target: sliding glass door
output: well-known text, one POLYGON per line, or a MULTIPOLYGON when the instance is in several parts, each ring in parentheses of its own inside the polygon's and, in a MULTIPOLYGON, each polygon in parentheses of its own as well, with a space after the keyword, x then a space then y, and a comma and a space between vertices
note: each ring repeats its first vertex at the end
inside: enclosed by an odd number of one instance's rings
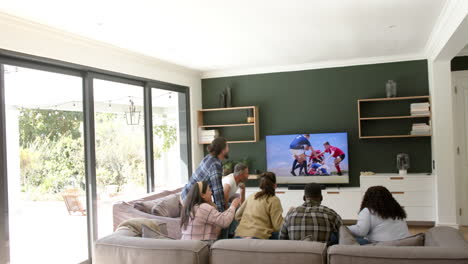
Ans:
POLYGON ((83 81, 81 77, 8 65, 4 65, 5 115, 7 149, 10 255, 11 263, 79 263, 88 259, 86 188, 84 164, 82 97, 82 85, 83 81))
POLYGON ((186 109, 187 99, 185 93, 157 88, 152 88, 152 114, 153 136, 154 180, 156 190, 168 189, 172 189, 180 187, 187 181, 188 169, 188 136, 186 114, 186 109))
POLYGON ((143 87, 131 84, 100 79, 93 79, 94 97, 95 129, 96 172, 97 196, 98 239, 113 232, 113 226, 112 205, 118 201, 127 201, 142 197, 147 191, 147 186, 145 164, 145 141, 143 99, 143 87))
POLYGON ((138 199, 154 191, 180 188, 188 179, 190 172, 190 132, 188 88, 180 86, 53 61, 40 62, 38 58, 27 60, 25 56, 5 56, 0 52, 0 263, 89 263, 92 256, 92 245, 96 240, 114 232, 113 207, 116 202, 138 199))

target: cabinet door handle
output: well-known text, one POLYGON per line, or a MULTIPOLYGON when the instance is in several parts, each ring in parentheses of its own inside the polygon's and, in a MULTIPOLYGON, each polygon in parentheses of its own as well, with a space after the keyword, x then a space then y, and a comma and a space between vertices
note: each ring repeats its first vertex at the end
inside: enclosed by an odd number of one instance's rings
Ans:
POLYGON ((340 194, 340 192, 336 192, 331 191, 327 192, 327 194, 340 194))
POLYGON ((390 180, 402 180, 405 178, 403 177, 390 177, 390 180))
POLYGON ((406 192, 390 192, 393 194, 404 194, 406 192))
POLYGON ((277 191, 274 193, 279 194, 285 194, 285 192, 283 191, 277 191))

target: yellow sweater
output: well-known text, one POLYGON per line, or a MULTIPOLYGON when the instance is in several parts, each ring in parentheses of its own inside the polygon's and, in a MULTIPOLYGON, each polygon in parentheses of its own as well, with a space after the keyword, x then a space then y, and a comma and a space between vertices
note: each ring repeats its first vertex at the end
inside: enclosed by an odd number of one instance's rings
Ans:
POLYGON ((256 200, 255 198, 255 194, 251 194, 244 202, 238 210, 234 219, 241 222, 240 223, 235 232, 235 236, 246 237, 253 237, 261 239, 269 239, 273 231, 278 233, 283 222, 282 211, 282 207, 279 198, 275 196, 265 198, 265 196, 256 200))

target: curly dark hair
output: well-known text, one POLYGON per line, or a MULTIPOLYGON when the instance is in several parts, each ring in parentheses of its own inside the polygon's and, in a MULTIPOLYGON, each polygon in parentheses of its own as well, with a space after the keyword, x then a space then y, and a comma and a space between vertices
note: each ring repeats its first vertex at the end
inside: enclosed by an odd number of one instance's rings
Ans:
POLYGON ((401 206, 395 199, 388 189, 383 186, 374 186, 367 189, 362 201, 360 211, 367 207, 369 211, 378 215, 385 220, 390 218, 394 220, 399 219, 406 219, 407 215, 405 211, 401 206))

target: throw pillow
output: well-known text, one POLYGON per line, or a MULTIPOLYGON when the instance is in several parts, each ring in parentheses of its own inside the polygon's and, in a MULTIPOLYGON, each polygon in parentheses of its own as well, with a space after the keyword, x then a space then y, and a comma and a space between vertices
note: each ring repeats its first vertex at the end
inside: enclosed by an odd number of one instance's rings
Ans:
POLYGON ((146 207, 144 203, 142 202, 136 202, 133 207, 138 210, 146 213, 150 213, 151 208, 146 207))
POLYGON ((151 228, 146 225, 142 224, 142 238, 162 239, 166 239, 170 240, 172 239, 168 237, 161 232, 156 230, 151 229, 151 228))
POLYGON ((408 246, 424 246, 424 235, 425 234, 422 233, 398 240, 390 241, 379 242, 367 245, 368 246, 397 246, 401 247, 408 246))
POLYGON ((359 245, 359 244, 356 240, 356 239, 349 229, 344 225, 342 225, 339 230, 339 245, 359 245))
POLYGON ((180 212, 181 208, 180 203, 180 195, 178 194, 173 194, 153 201, 154 204, 151 210, 151 214, 158 216, 168 217, 175 218, 180 216, 180 212))

